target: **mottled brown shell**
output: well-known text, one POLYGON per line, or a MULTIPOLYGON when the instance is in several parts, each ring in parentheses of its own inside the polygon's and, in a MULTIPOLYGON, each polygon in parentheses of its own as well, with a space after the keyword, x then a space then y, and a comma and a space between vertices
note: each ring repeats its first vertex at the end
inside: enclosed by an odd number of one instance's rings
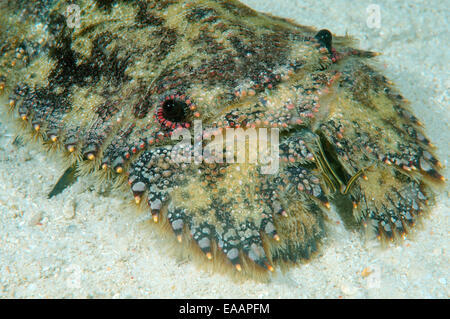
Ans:
POLYGON ((278 265, 287 265, 309 259, 324 235, 324 216, 332 201, 342 215, 351 216, 356 224, 374 231, 376 236, 390 240, 406 235, 421 213, 427 211, 434 196, 429 185, 444 181, 439 173, 440 163, 433 154, 431 144, 405 100, 367 60, 377 54, 352 48, 350 38, 333 37, 328 30, 319 31, 254 11, 236 1, 76 1, 81 17, 76 26, 65 1, 42 1, 8 1, 0 3, 0 21, 0 87, 2 94, 9 96, 9 111, 23 133, 52 151, 63 153, 69 172, 76 168, 78 175, 94 174, 101 183, 108 183, 134 197, 137 204, 149 211, 162 230, 169 232, 200 260, 210 259, 218 269, 234 268, 248 277, 262 274, 278 265), (193 129, 194 120, 201 120, 203 127, 220 131, 229 128, 277 128, 280 132, 280 166, 276 174, 263 174, 259 163, 212 163, 184 164, 172 162, 169 154, 176 143, 170 136, 180 128, 193 129))

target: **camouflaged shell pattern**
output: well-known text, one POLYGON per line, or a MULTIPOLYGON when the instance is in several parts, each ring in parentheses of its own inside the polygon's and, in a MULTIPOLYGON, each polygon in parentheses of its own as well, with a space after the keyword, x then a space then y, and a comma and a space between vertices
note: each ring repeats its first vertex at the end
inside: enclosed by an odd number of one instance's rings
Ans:
POLYGON ((23 134, 44 145, 45 149, 63 154, 68 167, 75 167, 79 175, 95 173, 99 181, 106 181, 134 196, 136 203, 152 213, 154 221, 203 259, 225 267, 232 266, 246 276, 309 259, 324 235, 324 219, 330 201, 337 204, 338 211, 381 238, 392 240, 406 235, 421 213, 426 212, 434 196, 430 186, 444 180, 438 171, 440 164, 433 154, 431 144, 422 131, 420 122, 412 113, 407 102, 368 61, 375 53, 354 49, 350 37, 332 37, 331 33, 295 24, 287 20, 256 12, 236 1, 217 0, 173 1, 8 1, 0 3, 0 91, 9 98, 9 112, 23 134), (169 154, 174 144, 171 135, 178 128, 192 128, 193 120, 202 120, 203 126, 220 130, 227 128, 278 128, 280 132, 280 169, 275 175, 262 174, 259 164, 181 164, 170 161, 169 154), (70 28, 66 12, 69 3, 80 7, 79 25, 70 28))

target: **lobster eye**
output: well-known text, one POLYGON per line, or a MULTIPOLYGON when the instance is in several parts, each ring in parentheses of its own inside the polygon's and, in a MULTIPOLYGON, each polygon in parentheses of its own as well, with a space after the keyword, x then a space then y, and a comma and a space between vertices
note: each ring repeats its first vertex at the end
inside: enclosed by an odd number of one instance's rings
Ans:
POLYGON ((176 94, 165 98, 157 109, 156 114, 156 119, 160 124, 162 126, 170 129, 174 129, 178 127, 190 128, 190 121, 192 120, 192 116, 198 116, 198 112, 192 113, 196 108, 196 106, 192 104, 191 100, 187 99, 185 95, 180 95, 176 94))
POLYGON ((176 123, 185 122, 187 113, 188 105, 183 101, 172 99, 171 99, 164 101, 164 102, 162 106, 162 116, 168 121, 174 122, 176 123))
POLYGON ((330 31, 325 29, 321 29, 315 36, 315 37, 319 43, 323 46, 327 48, 327 49, 331 54, 332 48, 332 35, 330 31))

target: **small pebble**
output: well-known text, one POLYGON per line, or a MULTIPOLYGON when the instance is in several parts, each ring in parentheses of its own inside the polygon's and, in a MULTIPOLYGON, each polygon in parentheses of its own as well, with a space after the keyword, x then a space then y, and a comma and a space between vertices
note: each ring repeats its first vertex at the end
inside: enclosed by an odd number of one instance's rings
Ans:
POLYGON ((366 267, 366 269, 365 267, 361 273, 361 276, 364 277, 364 278, 369 276, 373 271, 368 267, 366 267))
POLYGON ((73 201, 66 205, 65 206, 63 210, 63 214, 64 218, 69 219, 67 220, 72 219, 75 217, 76 209, 74 202, 73 201))
POLYGON ((39 224, 43 216, 42 217, 42 212, 38 211, 40 212, 33 212, 31 216, 29 217, 28 221, 28 225, 30 226, 34 226, 39 224))

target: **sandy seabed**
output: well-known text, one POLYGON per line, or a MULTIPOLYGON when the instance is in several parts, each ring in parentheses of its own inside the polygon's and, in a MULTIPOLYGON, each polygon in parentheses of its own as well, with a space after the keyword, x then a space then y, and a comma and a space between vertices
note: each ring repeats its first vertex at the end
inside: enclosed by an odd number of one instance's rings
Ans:
MULTIPOLYGON (((0 120, 0 298, 58 298, 116 298, 367 298, 449 298, 449 190, 448 185, 437 199, 437 205, 418 231, 401 245, 383 249, 374 241, 363 241, 360 234, 345 229, 337 214, 330 212, 330 221, 327 226, 328 233, 319 255, 310 262, 292 269, 284 274, 279 273, 267 284, 248 281, 237 283, 225 276, 200 270, 191 262, 174 258, 166 253, 164 245, 145 217, 137 217, 117 198, 101 195, 90 187, 91 181, 87 178, 78 180, 69 190, 49 200, 47 194, 64 169, 56 160, 28 147, 13 147, 14 134, 3 116, 0 120)), ((416 114, 425 124, 427 134, 438 148, 437 154, 444 166, 448 167, 449 153, 449 42, 448 23, 450 16, 447 1, 362 1, 338 0, 325 1, 303 0, 279 0, 275 1, 247 0, 243 2, 255 9, 295 20, 301 24, 314 26, 319 29, 326 28, 339 35, 347 33, 359 40, 361 48, 384 53, 378 59, 385 75, 395 82, 403 95, 411 101, 416 114), (379 29, 370 17, 374 5, 379 7, 381 15, 379 29)), ((448 178, 448 168, 442 172, 448 178)))

